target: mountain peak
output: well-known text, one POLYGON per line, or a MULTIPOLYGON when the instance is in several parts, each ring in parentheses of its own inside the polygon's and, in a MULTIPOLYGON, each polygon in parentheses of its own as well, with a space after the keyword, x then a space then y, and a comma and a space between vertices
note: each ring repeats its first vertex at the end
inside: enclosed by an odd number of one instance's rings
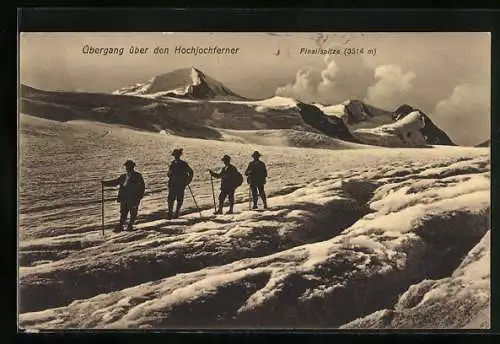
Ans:
POLYGON ((192 85, 197 85, 201 84, 202 80, 203 82, 205 78, 205 74, 200 70, 194 67, 191 67, 191 73, 192 85))
POLYGON ((200 75, 201 76, 205 76, 204 72, 197 68, 193 66, 191 67, 191 71, 200 75))
POLYGON ((210 99, 233 100, 245 100, 246 98, 236 94, 220 82, 207 75, 198 68, 191 66, 191 67, 179 69, 153 77, 149 82, 124 87, 113 92, 115 94, 120 94, 153 97, 167 97, 182 98, 206 100, 210 99))

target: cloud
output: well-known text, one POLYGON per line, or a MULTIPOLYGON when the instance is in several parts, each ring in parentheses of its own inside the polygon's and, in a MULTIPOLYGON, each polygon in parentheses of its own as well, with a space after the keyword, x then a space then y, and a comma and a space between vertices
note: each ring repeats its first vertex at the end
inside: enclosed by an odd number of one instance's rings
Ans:
POLYGON ((419 79, 413 70, 405 70, 398 64, 382 64, 374 68, 361 63, 354 63, 353 59, 342 59, 338 57, 327 56, 323 60, 325 64, 325 68, 303 68, 298 71, 293 82, 281 87, 276 90, 276 95, 294 98, 308 103, 337 104, 349 99, 360 99, 369 104, 387 110, 394 110, 404 103, 420 108, 429 115, 434 122, 451 137, 453 141, 460 145, 475 145, 486 140, 490 137, 490 98, 489 87, 483 83, 461 83, 456 86, 452 86, 453 80, 448 81, 450 93, 436 92, 432 87, 432 82, 421 76, 419 79))
POLYGON ((336 89, 337 84, 335 79, 339 72, 339 68, 335 61, 331 61, 327 66, 327 68, 322 71, 321 74, 322 79, 317 88, 317 92, 321 101, 328 99, 328 95, 338 93, 336 89))
POLYGON ((307 68, 299 70, 293 83, 280 87, 275 91, 276 95, 290 97, 307 102, 317 102, 325 104, 337 104, 350 99, 364 99, 369 104, 386 109, 392 109, 404 101, 404 97, 412 88, 411 82, 416 77, 413 72, 404 73, 399 65, 381 65, 374 69, 367 66, 361 57, 341 58, 328 55, 324 59, 326 66, 322 71, 316 68, 307 68))
POLYGON ((345 100, 340 94, 344 93, 339 88, 340 84, 338 78, 339 68, 335 61, 331 60, 328 64, 325 69, 321 70, 311 67, 300 69, 296 74, 294 83, 279 87, 278 87, 275 93, 278 96, 291 97, 306 102, 314 102, 325 103, 340 102, 345 100))
POLYGON ((275 92, 277 96, 291 97, 306 102, 328 104, 338 104, 350 99, 361 99, 365 96, 367 87, 373 82, 373 70, 367 67, 363 62, 361 58, 351 57, 350 58, 334 57, 327 55, 323 60, 325 65, 323 69, 310 67, 301 69, 298 71, 293 82, 277 88, 275 92))
POLYGON ((332 60, 327 66, 327 68, 321 72, 321 75, 323 80, 322 82, 328 83, 334 81, 335 77, 338 73, 339 72, 339 68, 334 60, 332 60))
POLYGON ((455 87, 450 96, 438 102, 431 117, 436 123, 439 126, 452 137, 457 144, 464 145, 475 145, 484 141, 490 138, 490 125, 491 120, 490 109, 490 92, 488 87, 480 85, 467 83, 455 87))
POLYGON ((308 67, 298 70, 296 74, 294 83, 283 86, 277 88, 275 94, 278 96, 290 97, 295 98, 302 101, 310 101, 317 98, 317 89, 318 85, 322 82, 322 75, 321 71, 315 68, 308 67))
POLYGON ((376 68, 374 72, 374 76, 378 80, 376 84, 368 88, 365 100, 368 103, 374 106, 389 110, 393 110, 398 106, 405 103, 405 97, 412 89, 412 85, 411 83, 416 76, 414 72, 410 72, 404 73, 401 67, 395 64, 391 64, 389 65, 381 65, 376 68))

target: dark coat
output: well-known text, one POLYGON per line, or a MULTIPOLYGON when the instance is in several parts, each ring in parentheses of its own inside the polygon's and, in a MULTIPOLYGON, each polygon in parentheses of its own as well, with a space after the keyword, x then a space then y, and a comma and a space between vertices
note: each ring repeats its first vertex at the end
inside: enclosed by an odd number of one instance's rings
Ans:
POLYGON ((235 177, 237 177, 238 171, 234 165, 229 164, 229 165, 223 167, 220 173, 212 172, 213 171, 210 172, 213 177, 222 179, 221 180, 221 190, 228 191, 235 190, 237 186, 235 184, 235 177))
POLYGON ((259 160, 255 160, 250 162, 245 172, 246 177, 247 175, 247 180, 248 184, 253 185, 264 185, 266 182, 267 175, 267 171, 265 163, 259 160))
POLYGON ((169 187, 175 187, 184 188, 191 183, 192 179, 193 179, 194 173, 192 169, 188 164, 188 163, 182 160, 173 160, 170 165, 167 176, 169 177, 168 184, 169 187))
POLYGON ((142 176, 140 172, 133 171, 131 174, 127 184, 125 185, 127 174, 125 173, 116 179, 108 181, 104 181, 103 184, 105 186, 111 186, 109 187, 120 185, 117 200, 118 202, 127 201, 133 203, 139 203, 144 196, 145 190, 145 184, 142 176))

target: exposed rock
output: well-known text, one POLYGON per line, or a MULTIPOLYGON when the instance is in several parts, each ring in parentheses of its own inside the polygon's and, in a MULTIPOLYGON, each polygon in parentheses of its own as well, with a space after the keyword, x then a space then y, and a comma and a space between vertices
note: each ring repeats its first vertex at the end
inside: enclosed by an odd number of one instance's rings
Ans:
POLYGON ((398 121, 404 118, 411 113, 418 111, 423 118, 424 125, 421 132, 427 144, 432 145, 446 145, 455 146, 455 145, 446 133, 437 127, 427 115, 420 110, 412 107, 406 104, 401 106, 394 112, 393 117, 396 121, 398 121))

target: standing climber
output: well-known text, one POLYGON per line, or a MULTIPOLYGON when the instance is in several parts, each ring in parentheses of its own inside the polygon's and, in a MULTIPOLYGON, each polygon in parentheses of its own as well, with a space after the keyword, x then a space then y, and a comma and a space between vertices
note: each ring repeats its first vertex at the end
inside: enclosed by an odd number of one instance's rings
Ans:
POLYGON ((247 183, 249 184, 251 191, 253 203, 253 209, 257 209, 258 198, 259 194, 264 204, 264 209, 267 209, 267 200, 265 192, 264 185, 266 182, 267 175, 267 171, 266 166, 264 162, 260 160, 261 155, 257 150, 252 154, 253 160, 249 164, 244 174, 247 176, 247 183))
POLYGON ((135 163, 131 160, 127 160, 124 165, 126 169, 126 172, 116 179, 108 181, 103 181, 101 182, 103 186, 111 186, 109 187, 120 185, 117 200, 120 204, 120 221, 114 230, 114 232, 119 232, 123 230, 124 223, 127 219, 129 211, 130 213, 130 219, 126 230, 133 230, 138 211, 139 205, 141 200, 144 196, 145 190, 145 184, 141 173, 134 171, 135 163))
POLYGON ((168 211, 167 218, 170 219, 179 217, 179 213, 183 203, 185 188, 191 183, 194 174, 192 169, 186 161, 180 159, 183 153, 183 149, 173 149, 172 155, 174 158, 169 167, 168 174, 168 195, 167 199, 168 203, 168 211), (177 201, 175 214, 173 214, 174 201, 177 201))
POLYGON ((222 210, 226 197, 228 198, 230 203, 228 212, 225 214, 232 214, 234 211, 234 196, 236 188, 242 184, 243 178, 241 174, 234 165, 230 163, 231 159, 229 155, 224 155, 222 159, 224 166, 219 174, 209 169, 210 175, 216 178, 221 178, 221 185, 219 199, 219 205, 218 209, 214 214, 222 214, 222 210))

